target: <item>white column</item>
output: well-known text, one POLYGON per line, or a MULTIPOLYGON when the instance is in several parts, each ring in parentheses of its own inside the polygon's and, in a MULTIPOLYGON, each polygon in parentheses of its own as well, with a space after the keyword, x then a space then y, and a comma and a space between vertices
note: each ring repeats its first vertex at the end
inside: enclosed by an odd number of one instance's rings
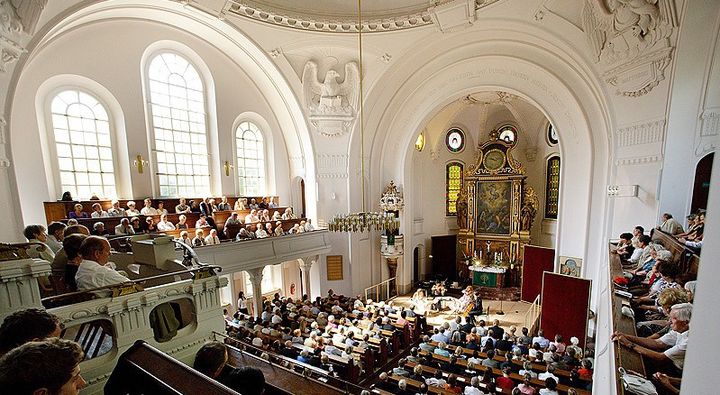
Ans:
POLYGON ((720 354, 720 342, 717 335, 717 331, 720 326, 720 315, 715 313, 720 295, 720 289, 717 285, 720 280, 720 265, 717 259, 720 255, 720 158, 716 155, 713 166, 709 195, 703 245, 693 310, 690 326, 690 334, 684 366, 682 382, 682 394, 715 394, 720 386, 720 375, 715 374, 716 360, 720 354))
POLYGON ((255 317, 259 317, 261 315, 263 306, 262 295, 262 290, 261 285, 263 277, 263 271, 264 267, 260 267, 253 269, 247 270, 253 287, 253 301, 254 313, 255 317))
POLYGON ((312 256, 310 257, 305 257, 301 259, 300 267, 302 275, 302 285, 303 283, 302 295, 308 294, 308 298, 312 299, 311 289, 310 274, 311 269, 314 263, 318 260, 319 256, 312 256))

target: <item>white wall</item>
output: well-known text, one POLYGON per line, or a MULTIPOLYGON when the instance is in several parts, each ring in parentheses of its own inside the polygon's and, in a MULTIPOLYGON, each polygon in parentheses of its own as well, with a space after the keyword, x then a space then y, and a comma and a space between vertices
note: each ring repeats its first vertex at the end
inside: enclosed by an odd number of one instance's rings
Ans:
MULTIPOLYGON (((115 97, 122 108, 127 138, 115 147, 119 152, 126 151, 132 159, 138 154, 153 160, 148 145, 145 109, 141 81, 141 59, 147 47, 163 39, 179 42, 193 51, 206 63, 214 82, 215 89, 209 109, 216 108, 217 117, 211 117, 210 129, 217 129, 218 154, 210 157, 219 170, 218 162, 234 161, 234 126, 240 115, 250 113, 267 125, 267 140, 270 144, 269 161, 274 172, 267 192, 276 192, 285 203, 290 200, 290 182, 288 156, 280 127, 271 107, 248 73, 207 42, 188 33, 159 24, 142 21, 105 21, 84 26, 60 37, 41 50, 26 67, 19 81, 11 121, 13 125, 25 126, 13 129, 13 137, 24 144, 13 144, 13 157, 17 159, 18 180, 47 179, 46 164, 50 157, 44 159, 40 149, 42 133, 48 132, 40 129, 35 115, 37 110, 35 93, 45 81, 59 74, 66 75, 69 83, 73 83, 73 74, 89 79, 103 86, 115 97), (124 45, 118 46, 112 44, 121 35, 124 45)), ((53 200, 59 197, 45 183, 19 182, 19 188, 22 199, 23 218, 26 223, 45 223, 42 211, 38 210, 44 200, 53 200)), ((140 175, 134 169, 131 173, 131 190, 121 191, 123 198, 152 196, 151 170, 140 175)), ((235 177, 233 173, 228 177, 223 172, 214 193, 235 194, 235 177)))

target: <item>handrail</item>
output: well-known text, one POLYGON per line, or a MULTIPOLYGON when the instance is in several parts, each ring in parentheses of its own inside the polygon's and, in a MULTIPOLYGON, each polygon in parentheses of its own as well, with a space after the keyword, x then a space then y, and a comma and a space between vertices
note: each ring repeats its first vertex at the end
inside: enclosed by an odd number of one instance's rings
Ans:
POLYGON ((111 290, 128 286, 132 286, 149 280, 153 280, 166 277, 175 276, 179 274, 200 272, 201 271, 209 271, 214 274, 215 274, 214 270, 222 271, 222 267, 215 265, 202 265, 200 266, 191 268, 186 270, 173 272, 136 279, 126 282, 103 286, 81 291, 77 291, 49 297, 43 298, 40 300, 43 303, 74 296, 92 293, 103 290, 111 290))
MULTIPOLYGON (((398 277, 394 277, 387 279, 375 285, 365 288, 364 294, 365 296, 365 300, 368 300, 368 291, 371 289, 376 288, 376 289, 382 286, 383 284, 388 283, 387 285, 386 300, 390 298, 390 282, 396 280, 397 278, 398 277)), ((375 295, 379 295, 379 292, 376 291, 375 295)))
POLYGON ((261 360, 266 363, 274 367, 278 367, 289 371, 296 375, 300 373, 270 359, 266 359, 259 357, 264 353, 270 355, 278 361, 283 361, 290 364, 303 367, 303 371, 302 376, 309 379, 331 387, 340 391, 344 391, 347 394, 360 394, 364 388, 354 383, 349 382, 339 377, 330 376, 326 371, 314 366, 279 354, 268 352, 268 351, 243 342, 239 339, 212 330, 212 334, 216 340, 217 337, 226 338, 238 343, 238 345, 229 344, 225 343, 226 345, 234 348, 242 352, 248 350, 253 350, 259 354, 248 353, 249 355, 261 360), (339 388, 332 384, 310 377, 309 372, 313 373, 328 381, 335 383, 343 384, 344 388, 339 388))
POLYGON ((524 326, 529 329, 530 329, 540 314, 541 307, 540 304, 540 294, 534 300, 529 308, 526 312, 524 316, 524 326))

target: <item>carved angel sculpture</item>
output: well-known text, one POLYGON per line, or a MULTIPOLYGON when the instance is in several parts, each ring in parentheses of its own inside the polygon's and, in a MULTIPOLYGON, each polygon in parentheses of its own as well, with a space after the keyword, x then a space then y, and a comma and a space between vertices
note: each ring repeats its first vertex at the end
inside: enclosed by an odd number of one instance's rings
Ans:
POLYGON ((532 227, 536 214, 539 208, 539 200, 533 188, 528 186, 525 188, 525 192, 523 201, 523 205, 521 209, 521 217, 520 230, 525 231, 529 231, 532 227))
POLYGON ((323 81, 319 81, 318 76, 318 67, 316 63, 312 61, 308 61, 305 66, 302 77, 302 81, 306 105, 311 114, 346 115, 354 115, 358 105, 359 93, 359 84, 360 78, 358 66, 355 62, 348 62, 345 66, 345 77, 344 81, 340 82, 338 80, 340 76, 338 72, 332 69, 328 70, 323 81))
POLYGON ((643 49, 651 47, 660 40, 670 35, 672 27, 676 25, 674 10, 671 0, 586 0, 581 16, 583 29, 588 37, 594 57, 599 61, 604 57, 611 62, 623 58, 636 56, 643 49))

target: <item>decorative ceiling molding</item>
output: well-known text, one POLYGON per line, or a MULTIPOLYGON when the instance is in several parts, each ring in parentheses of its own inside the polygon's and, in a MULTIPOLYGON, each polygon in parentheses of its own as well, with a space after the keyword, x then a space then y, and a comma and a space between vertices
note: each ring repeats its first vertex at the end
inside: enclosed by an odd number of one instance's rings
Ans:
POLYGON ((616 133, 618 147, 624 147, 662 142, 664 138, 665 126, 665 119, 660 119, 620 128, 616 133))
MULTIPOLYGON (((221 13, 234 15, 284 27, 303 30, 339 33, 357 33, 359 29, 357 19, 350 16, 332 18, 315 15, 311 16, 302 14, 292 15, 286 12, 273 10, 268 7, 264 8, 249 1, 229 0, 229 6, 221 13)), ((434 24, 430 9, 435 7, 455 2, 460 0, 439 0, 434 2, 433 7, 404 15, 399 15, 369 19, 362 21, 362 30, 369 33, 402 30, 434 24)), ((475 0, 475 11, 479 10, 501 0, 475 0)))

